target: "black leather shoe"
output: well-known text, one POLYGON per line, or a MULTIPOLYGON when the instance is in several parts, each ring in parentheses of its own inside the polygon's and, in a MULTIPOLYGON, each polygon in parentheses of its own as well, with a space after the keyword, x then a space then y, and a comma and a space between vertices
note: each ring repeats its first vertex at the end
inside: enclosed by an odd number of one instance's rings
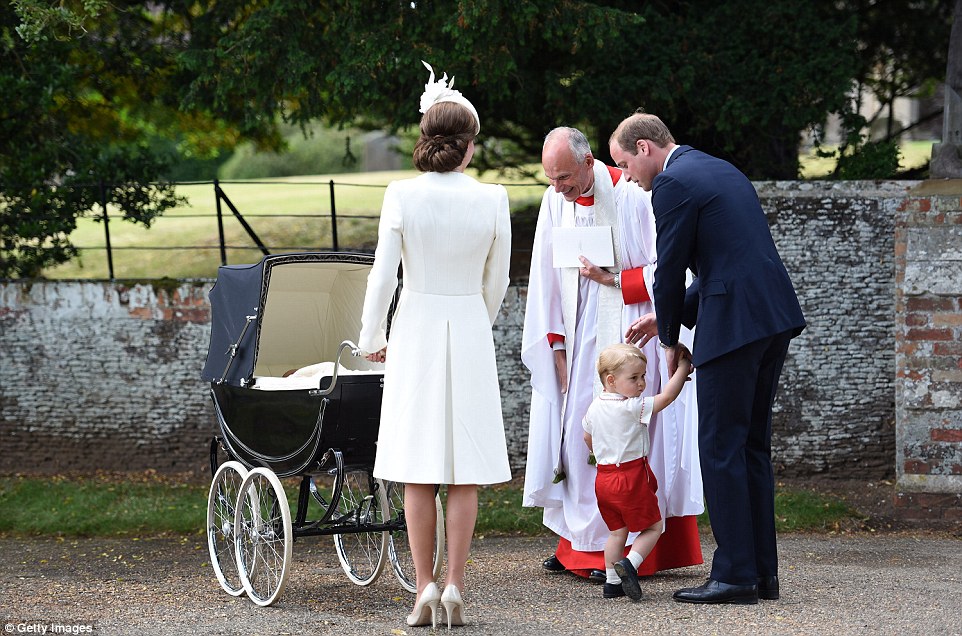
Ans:
POLYGON ((607 599, 624 597, 625 595, 622 585, 609 583, 605 582, 603 592, 603 597, 607 599))
POLYGON ((601 584, 605 583, 607 579, 606 574, 603 570, 594 569, 589 572, 588 578, 589 582, 596 584, 601 584))
POLYGON ((697 587, 680 589, 673 594, 674 600, 680 602, 704 604, 757 604, 759 599, 757 585, 732 585, 710 579, 704 585, 697 587))
POLYGON ((758 577, 758 598, 765 600, 779 600, 779 581, 777 575, 775 576, 758 577))
POLYGON ((554 573, 564 572, 566 569, 564 565, 557 559, 556 555, 553 555, 547 559, 543 562, 542 566, 546 571, 554 573))
POLYGON ((623 558, 614 564, 614 569, 622 581, 622 586, 625 593, 632 601, 640 601, 642 597, 642 593, 639 582, 636 569, 628 558, 623 558))

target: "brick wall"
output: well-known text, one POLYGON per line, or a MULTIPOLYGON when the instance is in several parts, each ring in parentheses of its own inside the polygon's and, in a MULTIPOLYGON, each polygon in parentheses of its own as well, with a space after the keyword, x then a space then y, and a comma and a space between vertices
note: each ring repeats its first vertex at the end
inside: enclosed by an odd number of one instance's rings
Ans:
MULTIPOLYGON (((206 470, 208 440, 216 428, 205 385, 199 378, 208 345, 209 332, 206 296, 210 280, 164 286, 115 282, 0 282, 0 448, 0 471, 47 472, 57 470, 206 470)), ((913 182, 767 182, 756 184, 780 250, 796 286, 809 326, 792 344, 777 403, 773 439, 778 475, 880 479, 895 475, 895 225, 897 212, 913 182)), ((522 283, 510 288, 495 330, 511 465, 517 474, 523 471, 527 443, 528 377, 520 361, 520 340, 526 289, 522 283)))
POLYGON ((896 297, 896 349, 897 371, 896 395, 897 447, 896 460, 897 488, 896 503, 904 516, 962 523, 962 180, 925 182, 911 192, 897 212, 895 254, 897 292, 896 297))

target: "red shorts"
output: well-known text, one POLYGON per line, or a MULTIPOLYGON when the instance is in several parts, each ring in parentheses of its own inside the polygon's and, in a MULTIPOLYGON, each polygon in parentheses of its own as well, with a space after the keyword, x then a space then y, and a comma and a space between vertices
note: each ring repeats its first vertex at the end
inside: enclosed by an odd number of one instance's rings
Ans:
POLYGON ((647 458, 643 457, 620 465, 598 465, 595 483, 595 491, 600 513, 608 528, 612 531, 627 527, 630 532, 638 532, 648 528, 660 520, 661 516, 656 495, 658 486, 656 478, 650 468, 647 458))

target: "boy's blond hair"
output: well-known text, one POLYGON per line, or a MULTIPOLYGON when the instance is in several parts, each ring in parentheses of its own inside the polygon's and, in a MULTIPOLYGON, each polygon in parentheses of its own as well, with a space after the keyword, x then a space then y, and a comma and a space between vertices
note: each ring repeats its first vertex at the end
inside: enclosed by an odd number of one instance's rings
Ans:
POLYGON ((608 346, 600 353, 597 364, 597 369, 602 385, 605 385, 605 376, 616 372, 628 361, 632 359, 639 359, 647 366, 647 357, 637 346, 621 343, 608 346))

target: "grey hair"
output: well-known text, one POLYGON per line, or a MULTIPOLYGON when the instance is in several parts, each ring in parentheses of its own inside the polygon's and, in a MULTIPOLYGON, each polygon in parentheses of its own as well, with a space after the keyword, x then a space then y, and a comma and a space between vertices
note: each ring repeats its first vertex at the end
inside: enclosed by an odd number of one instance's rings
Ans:
POLYGON ((549 142, 563 135, 567 137, 569 148, 576 162, 580 164, 584 162, 586 157, 591 153, 590 145, 585 135, 578 129, 571 127, 557 127, 548 132, 545 138, 543 148, 547 146, 549 142))

